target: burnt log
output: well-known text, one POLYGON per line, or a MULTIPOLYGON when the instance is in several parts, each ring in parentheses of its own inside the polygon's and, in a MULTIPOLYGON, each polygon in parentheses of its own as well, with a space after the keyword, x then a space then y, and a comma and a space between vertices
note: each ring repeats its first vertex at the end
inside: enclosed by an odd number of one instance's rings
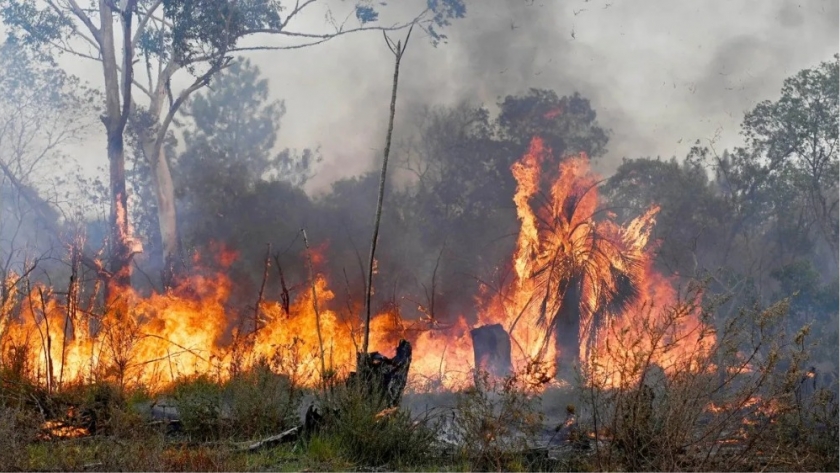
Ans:
POLYGON ((477 371, 482 370, 496 377, 504 377, 509 376, 512 372, 511 349, 511 343, 509 335, 500 324, 480 326, 470 331, 473 344, 475 366, 477 371))
POLYGON ((377 352, 357 355, 357 372, 351 373, 347 382, 349 386, 355 386, 364 389, 374 402, 382 401, 387 409, 399 405, 404 390, 407 384, 408 374, 412 358, 412 346, 407 340, 401 340, 396 350, 396 354, 393 358, 389 358, 377 352))

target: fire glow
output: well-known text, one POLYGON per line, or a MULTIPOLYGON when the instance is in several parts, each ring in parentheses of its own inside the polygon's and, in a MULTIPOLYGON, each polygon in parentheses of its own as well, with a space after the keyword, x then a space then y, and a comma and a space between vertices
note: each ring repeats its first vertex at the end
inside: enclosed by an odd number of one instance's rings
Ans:
MULTIPOLYGON (((679 296, 670 281, 653 270, 649 241, 658 209, 654 206, 622 227, 611 214, 598 211, 597 179, 584 155, 560 159, 555 172, 543 172, 548 163, 556 162, 541 140, 535 137, 527 154, 511 167, 518 186, 514 199, 521 227, 511 263, 515 276, 501 289, 484 288, 476 297, 476 321, 463 314, 451 314, 453 322, 442 327, 403 319, 395 309, 377 314, 371 321, 371 348, 388 354, 402 337, 415 345, 410 379, 414 390, 461 389, 473 383, 474 357, 470 329, 500 323, 511 338, 511 360, 514 372, 524 373, 536 383, 550 383, 569 368, 556 362, 571 353, 613 385, 627 381, 612 377, 610 347, 615 347, 617 334, 636 333, 636 348, 643 351, 650 343, 629 314, 647 313, 654 318, 674 307, 679 296), (556 325, 551 321, 575 312, 576 348, 558 343, 556 325), (623 297, 621 304, 609 304, 623 297)), ((305 385, 316 386, 320 379, 320 346, 316 325, 318 318, 327 367, 341 375, 354 367, 361 331, 360 322, 333 310, 335 298, 328 275, 316 274, 313 291, 302 291, 287 307, 280 301, 261 301, 256 332, 239 334, 226 306, 233 285, 225 272, 237 255, 218 250, 221 271, 198 270, 168 293, 142 297, 130 288, 123 288, 118 296, 131 307, 126 317, 107 312, 97 316, 70 310, 65 299, 52 295, 47 287, 33 287, 19 317, 10 318, 10 307, 0 307, 0 342, 4 354, 21 353, 28 368, 48 385, 76 380, 116 379, 122 384, 141 384, 156 390, 182 377, 204 374, 229 377, 234 366, 244 368, 260 359, 270 360, 272 367, 305 385)), ((655 361, 666 370, 712 345, 713 339, 683 336, 697 330, 700 323, 694 314, 688 314, 677 328, 671 350, 655 361)), ((312 257, 316 261, 326 256, 318 252, 312 257)))

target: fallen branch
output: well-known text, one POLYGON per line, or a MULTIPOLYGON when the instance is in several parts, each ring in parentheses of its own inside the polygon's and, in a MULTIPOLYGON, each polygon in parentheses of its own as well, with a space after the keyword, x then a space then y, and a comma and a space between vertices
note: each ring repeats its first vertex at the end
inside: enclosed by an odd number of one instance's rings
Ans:
POLYGON ((270 448, 285 443, 295 442, 299 437, 301 426, 297 426, 281 433, 271 436, 250 444, 240 449, 249 452, 254 452, 266 448, 270 448))

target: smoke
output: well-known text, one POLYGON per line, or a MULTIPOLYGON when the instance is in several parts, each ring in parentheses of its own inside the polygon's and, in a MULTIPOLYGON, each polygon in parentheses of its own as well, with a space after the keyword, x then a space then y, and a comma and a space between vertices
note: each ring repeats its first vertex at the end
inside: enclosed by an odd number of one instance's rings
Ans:
MULTIPOLYGON (((610 173, 623 157, 685 155, 694 141, 716 139, 719 148, 740 144, 738 129, 743 113, 760 100, 776 97, 784 77, 828 59, 838 51, 838 4, 828 0, 797 2, 782 0, 708 1, 704 2, 656 0, 633 2, 582 0, 560 2, 545 0, 467 0, 467 16, 444 29, 449 42, 434 48, 422 32, 415 31, 403 63, 398 106, 398 123, 410 123, 415 104, 451 105, 465 100, 492 106, 499 96, 521 93, 532 87, 552 89, 561 95, 578 91, 591 100, 602 125, 612 130, 608 155, 597 164, 602 172, 610 173)), ((285 100, 288 110, 277 146, 304 149, 321 145, 324 158, 317 175, 306 188, 310 192, 328 191, 331 181, 370 170, 381 155, 394 61, 380 33, 370 32, 343 36, 316 47, 282 51, 258 51, 249 54, 270 81, 273 98, 285 100)), ((382 9, 381 24, 409 20, 426 5, 424 0, 392 2, 382 9)), ((105 149, 98 132, 90 142, 71 150, 92 174, 103 161, 89 150, 105 149)), ((101 71, 74 57, 66 56, 59 60, 69 71, 94 84, 101 84, 101 71)), ((315 9, 295 27, 301 31, 328 31, 326 8, 315 9)), ((335 18, 344 18, 349 2, 328 1, 335 18)), ((173 87, 190 83, 185 73, 173 79, 173 87)), ((261 38, 262 43, 279 44, 276 38, 261 38)), ((398 128, 398 133, 413 132, 398 128)))
MULTIPOLYGON (((718 148, 740 144, 739 125, 744 112, 761 100, 776 96, 785 77, 830 58, 837 50, 837 2, 821 1, 798 4, 784 1, 636 2, 577 1, 571 2, 484 0, 468 2, 468 16, 448 28, 449 43, 435 48, 416 32, 403 63, 398 106, 399 122, 411 121, 406 115, 417 112, 413 104, 451 105, 465 100, 490 106, 501 96, 522 93, 532 87, 552 89, 563 95, 578 91, 591 100, 602 125, 613 130, 608 154, 599 164, 601 172, 611 172, 622 158, 647 155, 684 156, 694 141, 716 139, 718 148)), ((288 53, 289 61, 298 67, 263 65, 279 97, 286 98, 289 111, 285 136, 296 147, 311 146, 313 141, 323 144, 325 163, 308 190, 319 190, 335 179, 369 169, 381 152, 393 61, 380 35, 368 34, 341 39, 322 48, 288 53)), ((400 7, 406 11, 417 6, 410 2, 400 7)))
POLYGON ((738 112, 746 110, 753 106, 756 100, 777 98, 782 78, 789 76, 822 60, 830 59, 832 45, 836 49, 838 6, 837 2, 817 2, 806 6, 792 2, 779 2, 774 5, 763 7, 756 13, 766 22, 725 40, 714 48, 712 56, 698 82, 696 94, 692 94, 692 105, 704 115, 714 115, 722 112, 738 112), (827 47, 817 55, 818 48, 806 47, 806 42, 811 42, 815 45, 823 44, 827 47))

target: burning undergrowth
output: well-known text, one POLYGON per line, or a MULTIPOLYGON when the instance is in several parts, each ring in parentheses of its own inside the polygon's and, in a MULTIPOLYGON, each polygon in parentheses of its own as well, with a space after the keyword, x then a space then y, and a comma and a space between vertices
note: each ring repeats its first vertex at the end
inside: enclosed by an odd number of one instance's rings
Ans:
MULTIPOLYGON (((431 319, 404 320, 394 306, 371 319, 371 348, 385 352, 403 337, 416 346, 411 385, 415 390, 458 389, 471 385, 477 356, 472 330, 482 326, 499 325, 502 342, 509 345, 501 360, 507 367, 497 374, 526 373, 533 384, 570 383, 583 368, 615 385, 634 381, 614 375, 615 359, 608 348, 636 327, 629 315, 645 311, 653 325, 678 303, 678 292, 667 278, 653 271, 650 233, 658 210, 655 206, 622 227, 610 212, 599 209, 598 182, 585 155, 557 159, 538 137, 534 139, 527 154, 511 167, 518 186, 514 199, 521 228, 511 263, 515 276, 502 287, 484 287, 476 297, 477 320, 469 321, 466 314, 453 314, 448 325, 431 319)), ((193 272, 168 292, 143 296, 126 286, 108 301, 129 308, 125 315, 116 310, 84 308, 73 285, 65 295, 43 285, 31 286, 27 297, 6 297, 1 328, 4 354, 26 353, 21 361, 39 382, 51 387, 70 381, 107 379, 126 385, 160 389, 183 377, 211 374, 225 379, 261 360, 268 360, 299 384, 314 386, 324 377, 346 374, 353 367, 363 331, 350 301, 344 311, 335 294, 335 278, 318 270, 327 256, 325 247, 308 250, 316 270, 311 291, 300 291, 298 297, 264 300, 261 295, 253 312, 231 309, 229 301, 234 283, 227 271, 238 255, 219 247, 209 249, 215 262, 204 266, 196 255, 193 272)), ((714 343, 714 335, 697 319, 698 311, 685 306, 685 315, 667 336, 671 347, 667 355, 656 355, 654 361, 668 371, 677 363, 687 363, 714 343)), ((630 357, 654 344, 641 333, 633 333, 636 342, 623 352, 630 357)))

